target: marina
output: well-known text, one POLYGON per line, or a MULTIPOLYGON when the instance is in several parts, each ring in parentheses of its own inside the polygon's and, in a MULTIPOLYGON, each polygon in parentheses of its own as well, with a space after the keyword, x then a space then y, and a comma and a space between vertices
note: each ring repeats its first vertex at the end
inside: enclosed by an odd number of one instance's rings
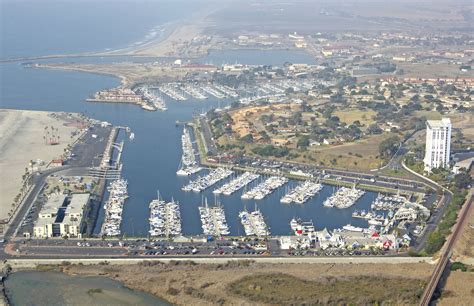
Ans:
POLYGON ((204 100, 209 98, 201 92, 198 88, 192 85, 188 84, 185 84, 181 86, 181 90, 188 95, 194 98, 200 100, 204 100))
POLYGON ((128 193, 127 189, 128 181, 121 179, 110 182, 108 189, 109 193, 109 197, 104 206, 105 213, 102 228, 102 236, 119 236, 121 232, 120 228, 122 220, 122 214, 123 208, 125 201, 128 197, 128 193))
POLYGON ((220 237, 222 236, 229 235, 230 233, 225 216, 223 208, 217 200, 214 206, 210 207, 207 202, 207 197, 199 208, 200 217, 202 225, 203 235, 220 237))
POLYGON ((221 92, 214 87, 210 85, 206 86, 202 86, 201 89, 208 94, 209 94, 218 99, 223 99, 227 96, 221 92))
POLYGON ((379 194, 372 204, 371 205, 371 209, 374 210, 395 210, 400 208, 403 204, 407 202, 407 201, 403 196, 397 195, 389 195, 379 194))
POLYGON ((179 88, 176 84, 172 83, 168 83, 170 84, 163 85, 159 87, 159 89, 162 93, 166 95, 170 98, 177 101, 186 101, 188 98, 180 92, 179 88))
POLYGON ((244 172, 243 174, 237 177, 231 181, 214 190, 213 193, 216 194, 222 194, 228 196, 243 188, 252 182, 260 177, 260 175, 254 173, 248 172, 244 172))
POLYGON ((292 203, 303 204, 318 193, 322 188, 322 184, 318 183, 308 180, 298 186, 290 191, 284 196, 280 200, 281 203, 289 204, 292 203))
MULTIPOLYGON (((129 126, 135 134, 135 140, 126 149, 122 159, 124 165, 122 173, 130 183, 128 190, 130 196, 123 208, 121 232, 129 236, 148 236, 149 225, 147 221, 150 213, 149 203, 152 198, 156 198, 156 185, 169 200, 173 197, 181 203, 200 203, 202 196, 213 198, 212 190, 205 190, 200 194, 181 192, 183 185, 187 184, 187 177, 176 176, 177 167, 182 157, 182 128, 176 128, 175 121, 188 122, 196 112, 217 107, 226 101, 220 101, 211 95, 205 100, 189 98, 187 103, 168 103, 168 112, 144 112, 138 107, 128 104, 117 104, 112 106, 98 103, 82 103, 89 93, 118 86, 117 80, 106 76, 70 72, 39 70, 34 71, 39 77, 44 78, 45 86, 58 87, 62 89, 44 96, 37 82, 37 78, 32 76, 30 71, 15 64, 4 64, 5 70, 16 79, 21 80, 21 90, 12 92, 12 88, 4 92, 5 101, 11 101, 5 107, 17 107, 47 111, 62 110, 69 112, 81 112, 85 109, 97 119, 121 126, 129 126), (40 104, 27 102, 39 99, 49 102, 40 104), (156 140, 156 132, 149 131, 160 131, 159 140, 156 140), (126 165, 145 165, 147 166, 132 167, 126 165), (147 139, 155 139, 155 141, 143 141, 147 139), (64 100, 72 101, 65 105, 64 100), (81 84, 76 83, 79 77, 81 84)), ((288 205, 279 203, 285 192, 283 187, 258 202, 259 210, 266 216, 265 220, 274 235, 288 235, 288 225, 292 218, 301 217, 307 220, 317 218, 315 226, 318 230, 327 227, 330 231, 350 223, 357 227, 367 227, 367 219, 352 218, 353 210, 360 210, 370 211, 372 203, 377 196, 375 192, 368 192, 346 213, 332 209, 328 209, 322 205, 325 199, 331 196, 334 191, 334 187, 323 184, 320 192, 303 205, 288 205)), ((239 218, 239 212, 243 210, 247 201, 241 201, 242 192, 238 190, 222 200, 229 227, 230 235, 239 235, 244 231, 239 218)), ((201 222, 196 205, 182 205, 181 210, 183 235, 197 235, 202 234, 201 222)), ((291 52, 267 52, 268 60, 284 62, 291 52)), ((94 233, 100 236, 101 228, 105 215, 102 209, 94 233)), ((294 188, 299 182, 291 180, 288 185, 294 188)), ((158 90, 150 86, 149 91, 157 94, 158 90)), ((240 51, 231 53, 247 54, 254 52, 240 51)), ((97 62, 101 59, 89 59, 97 62)), ((119 137, 118 142, 125 140, 119 137)), ((168 102, 168 97, 162 96, 168 102)))
POLYGON ((326 207, 335 207, 341 209, 349 208, 355 204, 365 193, 365 191, 358 189, 357 190, 354 185, 352 188, 344 187, 339 188, 333 195, 324 201, 323 205, 326 207))
MULTIPOLYGON (((370 220, 381 221, 379 222, 385 221, 386 218, 385 218, 384 214, 371 211, 366 212, 368 211, 363 210, 359 211, 357 210, 352 213, 352 217, 354 218, 358 218, 370 220)), ((394 214, 393 215, 393 211, 390 211, 387 216, 389 217, 387 218, 392 218, 394 214)))
POLYGON ((256 236, 261 237, 270 235, 269 229, 265 222, 262 212, 256 208, 253 212, 249 212, 245 209, 239 213, 239 217, 244 228, 245 234, 248 236, 256 236))
POLYGON ((177 175, 186 176, 193 174, 201 170, 196 160, 195 154, 196 155, 190 135, 189 130, 185 127, 183 131, 183 135, 181 136, 182 146, 182 151, 183 151, 181 160, 180 167, 176 173, 177 175))
POLYGON ((161 95, 158 95, 152 90, 147 86, 141 86, 136 89, 136 92, 142 95, 143 99, 147 101, 148 103, 149 108, 150 106, 155 108, 155 110, 160 110, 164 111, 167 110, 166 104, 161 95))
POLYGON ((190 191, 197 192, 201 192, 233 174, 232 170, 225 168, 217 168, 210 171, 208 175, 200 177, 190 182, 181 189, 186 192, 190 191))
POLYGON ((150 225, 149 234, 152 237, 163 236, 168 237, 181 235, 181 216, 180 212, 179 203, 173 199, 169 203, 160 198, 159 193, 157 199, 152 200, 149 205, 150 210, 149 225, 150 225))
POLYGON ((256 186, 252 189, 242 194, 241 198, 246 200, 250 199, 261 200, 272 193, 274 191, 288 182, 287 178, 279 176, 271 176, 262 183, 256 186))

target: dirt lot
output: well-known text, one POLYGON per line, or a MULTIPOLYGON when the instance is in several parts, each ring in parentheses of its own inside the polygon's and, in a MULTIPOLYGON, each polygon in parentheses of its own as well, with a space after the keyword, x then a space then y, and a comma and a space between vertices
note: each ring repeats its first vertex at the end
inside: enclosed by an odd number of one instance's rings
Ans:
POLYGON ((379 143, 391 135, 386 133, 382 135, 376 135, 356 142, 333 146, 329 146, 313 147, 308 149, 308 152, 316 152, 311 155, 319 162, 317 163, 323 162, 325 166, 330 166, 338 168, 347 168, 365 170, 375 169, 381 166, 383 161, 377 157, 379 153, 379 143))
MULTIPOLYGON (((331 282, 345 287, 348 280, 375 278, 382 282, 377 293, 383 295, 387 290, 383 284, 390 284, 392 290, 398 290, 398 286, 405 288, 406 283, 414 284, 414 291, 405 292, 412 297, 422 292, 420 285, 430 276, 433 266, 426 263, 410 264, 268 264, 249 262, 244 261, 224 264, 202 264, 182 263, 159 264, 144 263, 138 265, 116 266, 109 265, 89 266, 64 266, 63 270, 68 273, 72 273, 92 275, 103 275, 123 282, 128 287, 148 292, 177 304, 184 305, 235 304, 242 305, 252 303, 249 298, 232 292, 230 284, 241 280, 245 277, 256 275, 281 273, 298 279, 298 281, 319 282, 331 282), (389 278, 387 283, 383 282, 389 278)), ((348 292, 329 289, 323 292, 329 300, 345 298, 351 300, 363 298, 361 292, 354 291, 348 292)), ((279 299, 289 295, 288 290, 294 291, 292 286, 282 286, 281 297, 277 292, 275 298, 279 299)), ((294 301, 300 305, 299 300, 294 301)))
POLYGON ((448 306, 455 305, 474 305, 474 272, 451 271, 448 278, 444 288, 440 299, 438 305, 444 305, 448 306))

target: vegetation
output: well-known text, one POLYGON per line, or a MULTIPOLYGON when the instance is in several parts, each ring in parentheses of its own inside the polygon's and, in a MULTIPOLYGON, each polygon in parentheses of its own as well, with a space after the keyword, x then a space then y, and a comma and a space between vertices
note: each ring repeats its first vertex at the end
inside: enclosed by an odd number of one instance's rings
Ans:
POLYGON ((445 213, 442 219, 438 225, 436 230, 429 234, 426 246, 425 247, 425 252, 429 255, 433 254, 440 250, 446 240, 446 237, 451 233, 451 229, 457 221, 458 213, 464 202, 467 194, 466 190, 454 190, 453 198, 451 202, 447 208, 445 213))
POLYGON ((311 281, 303 280, 287 274, 259 274, 244 277, 229 285, 229 289, 232 293, 256 303, 262 303, 286 305, 296 304, 301 305, 370 305, 393 304, 416 304, 423 292, 425 281, 417 279, 372 277, 362 276, 339 278, 330 277, 317 281, 311 281))
POLYGON ((384 158, 389 158, 398 150, 400 143, 400 139, 398 136, 394 135, 382 141, 379 145, 379 151, 380 155, 384 158))
POLYGON ((461 270, 462 272, 466 272, 467 271, 467 267, 461 262, 455 262, 451 264, 450 269, 452 271, 454 271, 461 270))
POLYGON ((460 189, 467 188, 471 185, 472 181, 472 179, 469 173, 463 172, 456 175, 455 174, 454 181, 455 187, 460 189))
POLYGON ((270 156, 277 157, 283 157, 288 155, 289 153, 289 149, 285 147, 276 147, 272 145, 267 145, 263 146, 258 146, 253 148, 252 151, 255 154, 260 155, 266 157, 270 156))
POLYGON ((100 288, 92 288, 93 289, 89 289, 87 292, 87 294, 92 295, 97 293, 101 293, 104 291, 100 288))

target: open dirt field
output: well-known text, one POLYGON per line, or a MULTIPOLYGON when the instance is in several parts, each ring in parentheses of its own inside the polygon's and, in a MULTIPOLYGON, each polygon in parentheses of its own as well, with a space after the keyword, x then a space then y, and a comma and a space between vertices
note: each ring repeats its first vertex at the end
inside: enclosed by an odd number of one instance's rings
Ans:
POLYGON ((474 266, 474 208, 471 207, 465 223, 458 241, 456 243, 454 249, 453 258, 454 260, 463 262, 474 266))
POLYGON ((455 305, 474 305, 474 272, 450 271, 449 276, 445 285, 439 301, 437 305, 444 305, 448 306, 455 305))
MULTIPOLYGON (((256 303, 250 299, 232 290, 231 284, 245 280, 244 277, 269 274, 283 274, 287 277, 296 278, 300 281, 316 282, 325 283, 330 282, 342 290, 325 290, 324 295, 329 299, 338 299, 346 297, 350 300, 364 297, 354 290, 346 293, 356 295, 348 297, 342 289, 347 282, 361 277, 365 279, 376 278, 380 281, 387 279, 391 286, 390 290, 397 290, 404 286, 404 282, 417 284, 408 294, 412 297, 422 292, 422 285, 428 278, 434 266, 426 263, 409 264, 267 264, 244 261, 224 264, 195 264, 182 262, 166 264, 160 263, 145 263, 136 265, 116 266, 111 265, 85 266, 70 265, 62 267, 63 271, 74 274, 89 275, 103 275, 121 281, 128 287, 154 294, 171 302, 182 305, 202 305, 223 304, 243 305, 256 303)), ((283 297, 293 296, 295 287, 283 286, 280 293, 275 293, 276 302, 283 297)), ((383 288, 377 294, 384 294, 387 288, 383 288)), ((297 304, 301 304, 301 300, 291 300, 297 304)), ((268 304, 263 301, 257 304, 268 304)))
POLYGON ((358 120, 359 122, 367 127, 376 121, 372 119, 376 114, 376 112, 372 110, 365 110, 351 109, 349 110, 338 110, 334 112, 334 115, 340 118, 341 121, 346 123, 347 124, 352 124, 353 122, 358 120))
POLYGON ((47 112, 31 111, 9 110, 0 110, 0 168, 1 172, 0 181, 0 219, 7 218, 15 196, 19 193, 22 183, 22 177, 25 172, 25 168, 29 168, 31 160, 35 161, 39 159, 48 163, 53 159, 60 157, 63 153, 68 144, 72 142, 75 138, 71 138, 71 133, 78 129, 73 126, 65 126, 63 120, 54 118, 47 112), (55 145, 48 145, 43 138, 45 134, 45 127, 58 129, 57 135, 59 135, 59 144, 55 145))
POLYGON ((474 76, 474 72, 461 72, 458 64, 438 63, 431 63, 427 64, 423 63, 397 63, 398 67, 405 71, 404 77, 434 78, 445 78, 447 77, 452 78, 454 77, 471 78, 474 76))
POLYGON ((379 144, 385 139, 387 138, 392 134, 387 133, 380 135, 374 135, 367 139, 360 140, 355 142, 336 146, 331 146, 311 147, 308 152, 314 151, 313 155, 317 160, 319 162, 323 162, 326 166, 330 165, 339 168, 347 168, 365 170, 375 169, 382 165, 383 161, 377 157, 379 154, 379 144))

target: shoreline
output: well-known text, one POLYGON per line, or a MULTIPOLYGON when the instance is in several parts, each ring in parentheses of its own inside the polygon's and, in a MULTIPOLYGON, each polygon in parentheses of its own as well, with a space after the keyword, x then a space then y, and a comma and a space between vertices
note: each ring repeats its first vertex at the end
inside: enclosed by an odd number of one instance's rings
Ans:
POLYGON ((109 73, 101 71, 90 71, 86 69, 74 67, 61 66, 63 67, 55 66, 51 66, 47 64, 35 64, 30 66, 26 68, 35 69, 39 69, 52 70, 63 71, 76 72, 87 73, 104 76, 111 77, 119 80, 120 82, 119 88, 120 87, 126 87, 128 86, 130 82, 128 78, 126 76, 117 74, 109 73))
MULTIPOLYGON (((36 60, 56 59, 63 58, 106 57, 118 57, 122 56, 141 57, 173 57, 170 53, 174 51, 175 47, 173 45, 174 41, 181 41, 186 40, 186 35, 188 31, 187 27, 192 24, 199 24, 209 13, 203 14, 204 10, 195 13, 187 20, 180 19, 152 27, 151 29, 162 28, 163 34, 139 44, 122 47, 109 50, 95 51, 65 54, 51 54, 35 56, 10 57, 6 58, 0 58, 0 64, 7 63, 22 62, 36 60), (152 53, 146 53, 146 50, 154 49, 164 48, 158 54, 152 53)), ((202 33, 205 27, 201 25, 197 27, 200 31, 191 33, 197 34, 202 33)))

